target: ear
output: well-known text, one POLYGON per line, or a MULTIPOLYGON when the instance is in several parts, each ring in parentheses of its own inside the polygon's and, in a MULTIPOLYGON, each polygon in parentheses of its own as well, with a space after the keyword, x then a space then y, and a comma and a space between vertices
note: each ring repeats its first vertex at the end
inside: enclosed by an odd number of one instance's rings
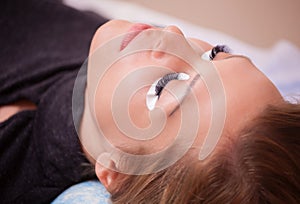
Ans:
POLYGON ((115 171, 114 172, 115 166, 115 164, 113 160, 109 159, 110 160, 105 162, 110 165, 108 167, 110 168, 107 168, 100 163, 98 159, 98 161, 96 161, 95 167, 95 171, 97 176, 100 181, 111 194, 115 189, 117 183, 117 179, 119 175, 119 173, 115 171))

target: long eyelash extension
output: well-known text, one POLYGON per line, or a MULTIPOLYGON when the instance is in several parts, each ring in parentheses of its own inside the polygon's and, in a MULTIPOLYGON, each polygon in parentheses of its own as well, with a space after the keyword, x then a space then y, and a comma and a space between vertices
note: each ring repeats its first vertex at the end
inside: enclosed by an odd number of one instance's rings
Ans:
POLYGON ((227 45, 216 45, 211 51, 210 55, 209 56, 212 61, 219 52, 230 53, 231 50, 230 49, 227 45))
POLYGON ((168 74, 167 74, 158 81, 155 87, 155 92, 158 97, 160 97, 161 92, 163 89, 167 84, 169 82, 172 80, 185 80, 189 79, 189 75, 188 75, 184 73, 170 73, 168 74))
POLYGON ((159 97, 161 93, 161 92, 163 89, 167 84, 169 82, 172 80, 174 80, 178 78, 179 73, 172 73, 168 74, 161 78, 157 83, 155 89, 156 95, 159 97))

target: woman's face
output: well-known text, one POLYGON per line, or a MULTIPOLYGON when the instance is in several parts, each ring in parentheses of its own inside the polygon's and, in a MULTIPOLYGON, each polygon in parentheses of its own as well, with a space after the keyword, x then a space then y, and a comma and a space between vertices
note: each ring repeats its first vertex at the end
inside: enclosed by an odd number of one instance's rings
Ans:
MULTIPOLYGON (((106 72, 104 76, 99 83, 96 90, 95 105, 95 113, 99 127, 104 132, 107 139, 115 146, 125 146, 132 151, 143 148, 147 153, 160 151, 173 142, 181 124, 182 113, 180 106, 186 105, 189 108, 189 98, 195 97, 200 118, 198 126, 197 136, 192 146, 200 148, 209 130, 212 118, 212 107, 211 94, 202 78, 197 78, 197 72, 186 61, 168 53, 150 50, 143 52, 139 52, 127 56, 115 61, 106 72), (116 124, 112 115, 112 102, 116 88, 130 73, 143 69, 148 66, 154 66, 165 67, 171 74, 172 72, 189 74, 190 78, 185 81, 174 80, 169 82, 167 86, 180 86, 184 83, 189 84, 193 83, 191 90, 184 100, 179 104, 178 100, 168 91, 167 87, 162 91, 159 99, 154 106, 165 112, 166 116, 165 124, 163 130, 154 138, 142 141, 127 137, 119 128, 116 124)), ((225 100, 226 114, 225 123, 221 139, 228 137, 235 137, 237 131, 243 127, 265 107, 269 104, 275 103, 282 100, 280 93, 267 77, 254 66, 248 58, 242 56, 221 52, 220 51, 210 63, 217 71, 225 92, 225 100)), ((105 24, 99 28, 93 38, 90 50, 90 57, 102 46, 106 43, 120 36, 125 36, 119 46, 120 50, 113 50, 116 52, 122 52, 134 39, 132 34, 128 35, 128 31, 138 31, 142 32, 147 29, 159 30, 184 36, 182 32, 179 28, 172 26, 168 26, 164 28, 159 28, 141 24, 137 24, 121 20, 113 20, 105 24)), ((150 111, 146 104, 146 96, 151 84, 148 85, 141 87, 134 92, 129 99, 127 111, 132 124, 138 128, 145 128, 152 124, 149 115, 150 111)), ((212 45, 198 39, 186 38, 187 42, 193 45, 194 52, 198 52, 200 61, 203 53, 212 49, 212 45)), ((173 42, 173 39, 166 37, 165 46, 181 43, 179 42, 173 42)), ((153 82, 160 77, 164 76, 153 72, 155 76, 153 82)), ((191 117, 187 120, 195 120, 191 117)), ((125 102, 120 100, 120 104, 125 102)))

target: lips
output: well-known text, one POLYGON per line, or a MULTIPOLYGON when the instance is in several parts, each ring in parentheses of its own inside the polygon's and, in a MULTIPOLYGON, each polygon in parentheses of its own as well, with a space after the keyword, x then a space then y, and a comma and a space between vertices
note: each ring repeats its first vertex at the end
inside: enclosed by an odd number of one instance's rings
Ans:
POLYGON ((138 34, 147 29, 152 28, 152 26, 146 24, 138 23, 139 24, 135 24, 132 26, 130 28, 127 32, 127 33, 124 38, 122 42, 120 47, 120 51, 121 51, 127 47, 127 46, 138 34))

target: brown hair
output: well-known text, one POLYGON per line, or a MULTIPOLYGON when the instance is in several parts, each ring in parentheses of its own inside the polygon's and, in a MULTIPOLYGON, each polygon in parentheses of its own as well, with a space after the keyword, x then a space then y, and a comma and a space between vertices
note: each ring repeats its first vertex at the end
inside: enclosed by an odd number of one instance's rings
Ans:
POLYGON ((203 161, 191 158, 194 154, 192 150, 180 160, 170 167, 162 171, 148 175, 134 176, 125 177, 125 180, 121 182, 119 187, 111 196, 112 203, 176 203, 207 203, 211 204, 218 203, 241 203, 245 204, 260 203, 299 203, 300 199, 300 110, 300 104, 295 104, 285 103, 280 105, 267 107, 250 125, 242 130, 236 140, 223 145, 221 150, 217 151, 210 157, 203 161))

